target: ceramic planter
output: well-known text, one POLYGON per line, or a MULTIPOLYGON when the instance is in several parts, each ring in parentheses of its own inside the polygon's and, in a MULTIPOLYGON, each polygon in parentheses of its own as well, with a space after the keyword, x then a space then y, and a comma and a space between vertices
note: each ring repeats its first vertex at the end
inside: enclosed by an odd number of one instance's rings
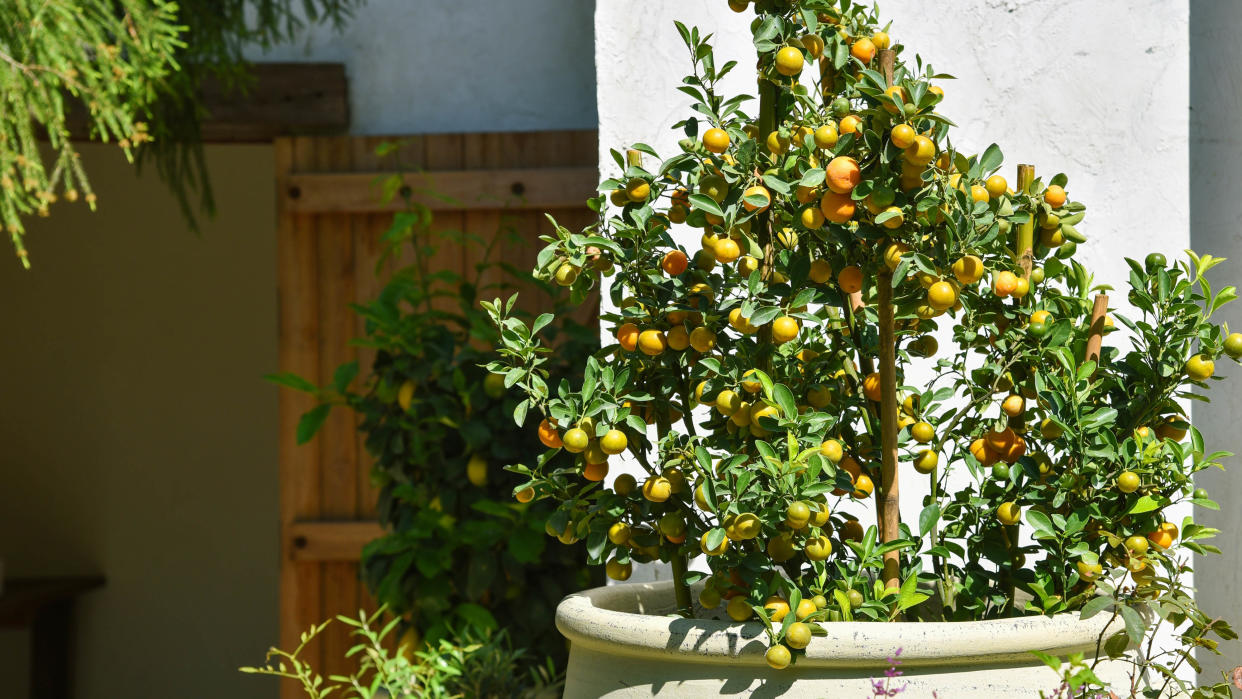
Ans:
MULTIPOLYGON (((672 583, 668 581, 594 588, 565 598, 557 608, 556 626, 572 642, 564 697, 571 699, 593 698, 746 696, 767 697, 872 697, 872 679, 883 679, 891 658, 899 648, 902 676, 893 685, 907 687, 899 696, 905 699, 938 696, 943 699, 1037 696, 1037 690, 1051 691, 1060 682, 1056 674, 1027 651, 1036 650, 1063 656, 1080 651, 1092 657, 1098 640, 1123 626, 1119 619, 1109 629, 1110 614, 1100 614, 1083 621, 1077 614, 970 622, 916 623, 841 622, 822 624, 829 635, 814 637, 804 657, 783 671, 771 670, 763 660, 768 642, 761 622, 740 624, 710 619, 684 619, 667 616, 675 607, 672 583)), ((1128 662, 1104 662, 1095 670, 1105 681, 1122 682, 1128 662)))

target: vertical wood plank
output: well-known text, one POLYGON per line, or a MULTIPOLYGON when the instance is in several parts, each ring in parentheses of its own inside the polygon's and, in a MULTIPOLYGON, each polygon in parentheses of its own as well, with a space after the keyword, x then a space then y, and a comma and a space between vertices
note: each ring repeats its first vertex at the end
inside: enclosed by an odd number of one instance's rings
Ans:
MULTIPOLYGON (((355 297, 355 266, 351 214, 324 214, 316 217, 316 234, 318 238, 319 352, 319 384, 329 385, 338 366, 353 359, 355 354, 348 344, 355 334, 354 312, 348 306, 355 297)), ((355 428, 356 418, 350 410, 337 409, 330 414, 320 430, 320 518, 351 520, 356 519, 359 463, 355 428)), ((338 614, 356 614, 359 594, 358 564, 351 562, 320 563, 323 576, 320 617, 326 619, 338 614)), ((344 654, 354 644, 346 626, 334 625, 322 636, 323 674, 349 675, 354 669, 344 654)), ((318 138, 315 149, 315 169, 324 172, 347 171, 352 168, 352 140, 345 137, 318 138)))
MULTIPOLYGON (((287 178, 307 157, 307 139, 278 139, 275 144, 278 224, 277 241, 279 340, 278 356, 279 370, 315 378, 318 374, 317 246, 310 217, 294 215, 285 210, 287 178)), ((294 563, 288 551, 289 538, 282 534, 295 519, 316 516, 319 504, 319 442, 299 446, 296 442, 296 427, 301 415, 315 405, 313 397, 289 390, 281 390, 278 401, 280 500, 282 530, 281 589, 281 646, 286 649, 296 646, 300 632, 319 620, 320 577, 317 566, 294 563)), ((281 686, 281 696, 291 699, 300 695, 301 689, 289 681, 281 686)), ((317 648, 309 648, 306 657, 312 662, 318 662, 317 648)))
MULTIPOLYGON (((464 155, 464 134, 436 134, 425 137, 424 167, 430 172, 437 170, 459 169, 463 167, 464 155)), ((447 269, 463 274, 465 262, 461 245, 450 238, 436 238, 432 243, 437 249, 430 259, 430 269, 447 269)), ((465 229, 465 215, 459 212, 438 212, 433 223, 433 231, 463 233, 465 229)), ((458 298, 455 293, 452 297, 440 297, 433 302, 433 308, 455 313, 459 308, 458 298)), ((434 188, 434 176, 431 183, 434 188)))

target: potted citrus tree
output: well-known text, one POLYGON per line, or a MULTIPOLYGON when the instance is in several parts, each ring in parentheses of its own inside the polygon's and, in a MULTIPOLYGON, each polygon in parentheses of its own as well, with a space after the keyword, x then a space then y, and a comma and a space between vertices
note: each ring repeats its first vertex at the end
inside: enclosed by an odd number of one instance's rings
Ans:
POLYGON ((674 688, 678 696, 789 687, 819 696, 872 690, 871 679, 900 661, 905 681, 921 695, 980 696, 1039 688, 1105 686, 1128 696, 1177 688, 1195 650, 1235 636, 1227 624, 1200 611, 1184 581, 1187 552, 1206 553, 1212 530, 1166 513, 1180 502, 1215 507, 1192 474, 1219 463, 1184 417, 1182 402, 1213 379, 1215 359, 1242 355, 1242 338, 1211 321, 1213 312, 1236 295, 1232 287, 1214 291, 1202 275, 1221 260, 1193 255, 1173 266, 1159 253, 1130 261, 1127 298, 1136 313, 1110 315, 1106 291, 1075 258, 1085 211, 1061 173, 1043 180, 1023 164, 1009 182, 995 144, 975 156, 954 150, 949 119, 937 112, 945 78, 890 38, 873 9, 845 0, 731 0, 730 8, 757 14, 751 26, 758 55, 758 96, 723 94, 717 85, 734 63, 717 64, 708 36, 678 24, 693 64, 680 89, 694 100, 678 153, 663 160, 644 143, 614 154, 618 175, 602 182, 598 223, 579 233, 556 227, 535 273, 585 294, 607 275, 617 312, 603 317, 614 340, 583 365, 580 381, 547 382, 540 330, 554 319, 546 314, 529 326, 496 302, 484 304, 501 330, 501 359, 489 368, 526 394, 515 415, 519 424, 538 410, 544 457, 509 468, 527 478, 514 493, 559 503, 546 528, 564 541, 585 540, 590 560, 625 581, 635 561, 671 563, 671 583, 604 587, 565 599, 557 625, 573 641, 566 696, 643 696, 674 688), (916 519, 901 520, 899 494, 902 485, 926 493, 916 519), (1118 322, 1128 329, 1125 352, 1105 339, 1118 322), (601 483, 622 456, 639 468, 601 483), (699 249, 682 248, 672 233, 694 229, 699 249), (551 461, 564 451, 578 455, 574 465, 551 461), (1172 630, 1173 643, 1156 643, 1161 628, 1172 630))

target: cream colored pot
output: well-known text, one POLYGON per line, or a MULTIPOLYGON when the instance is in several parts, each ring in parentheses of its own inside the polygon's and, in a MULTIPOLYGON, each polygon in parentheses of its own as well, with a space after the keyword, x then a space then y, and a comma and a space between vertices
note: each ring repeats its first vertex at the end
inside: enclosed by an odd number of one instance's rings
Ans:
MULTIPOLYGON (((771 670, 763 658, 769 642, 760 622, 740 624, 710 619, 685 619, 667 616, 676 606, 671 582, 603 586, 569 596, 558 605, 555 623, 571 643, 565 695, 566 699, 652 697, 872 697, 873 679, 884 680, 890 658, 900 649, 900 676, 890 686, 906 686, 901 699, 931 698, 952 699, 1038 696, 1040 689, 1050 693, 1059 683, 1058 675, 1028 652, 1032 649, 1063 656, 1080 651, 1093 658, 1097 640, 1123 626, 1119 619, 1108 629, 1109 613, 1082 620, 1076 614, 971 622, 925 623, 838 622, 821 624, 829 635, 814 637, 804 656, 784 671, 771 670)), ((1095 671, 1106 681, 1127 685, 1124 662, 1103 662, 1095 671)))

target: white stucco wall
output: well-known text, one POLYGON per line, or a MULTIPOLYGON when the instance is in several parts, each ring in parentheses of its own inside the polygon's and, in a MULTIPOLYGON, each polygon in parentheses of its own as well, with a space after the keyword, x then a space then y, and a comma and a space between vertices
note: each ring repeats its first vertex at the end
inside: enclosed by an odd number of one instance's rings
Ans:
POLYGON ((352 132, 361 135, 446 132, 590 129, 596 125, 592 28, 593 0, 523 0, 519 2, 496 2, 492 0, 368 0, 340 34, 328 26, 311 27, 295 42, 264 53, 254 49, 248 56, 257 61, 344 61, 350 84, 352 132))
MULTIPOLYGON (((893 20, 890 35, 957 80, 942 82, 947 94, 942 111, 958 124, 953 141, 966 152, 979 151, 995 141, 1006 155, 1004 174, 1013 183, 1017 163, 1032 163, 1044 178, 1063 171, 1069 175, 1071 196, 1088 204, 1088 216, 1081 230, 1092 239, 1076 256, 1102 280, 1124 289, 1128 269, 1122 258, 1160 250, 1171 258, 1189 245, 1188 126, 1188 7, 1153 1, 1106 0, 1075 6, 1072 16, 1064 4, 1048 0, 963 0, 947 11, 930 12, 922 0, 889 0, 880 3, 882 17, 893 20)), ((663 0, 646 3, 641 14, 620 3, 599 3, 595 22, 601 164, 604 176, 614 175, 608 150, 637 141, 648 143, 664 156, 676 153, 681 132, 669 128, 688 114, 689 98, 674 90, 690 64, 673 19, 715 34, 717 64, 735 58, 741 65, 724 81, 724 92, 754 92, 753 55, 748 26, 754 14, 734 15, 721 0, 663 0)), ((903 518, 915 521, 926 489, 922 482, 907 482, 902 489, 903 518)), ((679 241, 696 250, 699 233, 681 228, 679 241)), ((1125 309, 1124 293, 1112 294, 1111 305, 1125 309)))
MULTIPOLYGON (((1197 252, 1227 257, 1229 262, 1211 273, 1213 285, 1238 284, 1242 281, 1242 199, 1237 192, 1242 169, 1242 138, 1234 125, 1242 103, 1242 87, 1235 78, 1242 70, 1242 48, 1234 39, 1236 28, 1242 26, 1242 3, 1194 3, 1190 9, 1191 81, 1190 161, 1192 245, 1197 252)), ((1242 460, 1235 457, 1224 461, 1228 471, 1208 471, 1197 480, 1222 505, 1220 511, 1201 510, 1195 514, 1204 522, 1228 533, 1215 541, 1225 555, 1198 557, 1195 574, 1211 584, 1200 584, 1199 602, 1209 614, 1222 615, 1237 625, 1242 622, 1242 605, 1238 602, 1242 589, 1242 546, 1237 535, 1242 529, 1242 508, 1238 507, 1238 495, 1242 493, 1242 460)), ((1236 418, 1242 414, 1242 395, 1237 382, 1242 380, 1242 368, 1228 360, 1217 362, 1217 371, 1230 381, 1210 393, 1211 404, 1194 403, 1192 419, 1211 447, 1242 453, 1236 418)), ((1206 677, 1217 678, 1220 672, 1242 664, 1242 641, 1221 644, 1222 657, 1206 652, 1200 654, 1206 677)), ((1242 330, 1242 301, 1223 308, 1219 320, 1228 322, 1232 331, 1242 330)))

